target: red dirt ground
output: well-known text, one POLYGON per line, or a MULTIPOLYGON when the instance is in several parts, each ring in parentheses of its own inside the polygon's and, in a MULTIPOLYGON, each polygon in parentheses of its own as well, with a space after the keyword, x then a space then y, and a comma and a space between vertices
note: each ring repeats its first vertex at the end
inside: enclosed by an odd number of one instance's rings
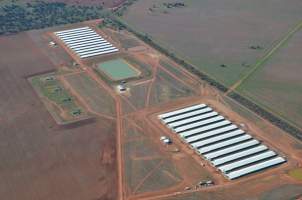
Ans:
MULTIPOLYGON (((195 77, 180 68, 174 62, 174 66, 180 71, 176 72, 160 64, 159 60, 166 58, 149 48, 145 50, 133 54, 137 57, 144 55, 145 62, 151 63, 153 74, 149 80, 136 81, 133 88, 130 85, 131 91, 130 96, 126 95, 121 97, 123 99, 128 98, 128 107, 134 108, 123 117, 126 119, 132 119, 134 123, 145 124, 141 127, 149 136, 151 141, 158 145, 158 149, 162 150, 162 154, 168 154, 158 140, 161 135, 167 135, 172 138, 176 147, 179 148, 183 155, 192 157, 196 163, 204 162, 206 170, 212 173, 212 178, 217 185, 211 188, 204 188, 188 191, 183 191, 184 185, 189 185, 193 183, 194 178, 186 175, 189 169, 179 171, 184 177, 183 184, 163 190, 129 196, 129 199, 162 199, 169 196, 176 197, 181 194, 197 194, 198 197, 199 191, 207 195, 211 196, 211 191, 219 192, 215 199, 224 199, 229 198, 234 195, 238 200, 241 197, 260 196, 266 192, 279 187, 283 184, 292 184, 296 187, 302 186, 301 183, 288 177, 287 173, 289 169, 302 165, 301 160, 302 153, 301 149, 296 148, 296 144, 301 143, 262 119, 262 122, 256 126, 254 122, 247 119, 234 112, 232 108, 221 96, 217 91, 203 83, 198 81, 195 77), (217 110, 222 114, 237 124, 244 123, 248 132, 253 135, 264 143, 277 151, 282 155, 286 156, 288 160, 286 164, 269 170, 233 181, 228 181, 212 167, 193 152, 188 146, 184 144, 164 126, 160 123, 156 116, 160 113, 195 103, 207 103, 217 110), (179 88, 185 86, 192 90, 192 94, 185 97, 178 96, 168 96, 165 101, 150 104, 150 99, 157 99, 164 94, 155 90, 156 87, 167 87, 169 80, 179 88), (240 189, 242 185, 248 188, 248 193, 243 193, 240 189), (131 94, 137 95, 143 95, 138 98, 132 97, 131 94), (144 107, 138 102, 146 102, 144 107), (161 84, 161 80, 166 81, 161 84), (263 180, 266 183, 262 184, 263 180)), ((172 156, 171 161, 178 166, 192 165, 192 162, 186 162, 176 163, 172 156)))
MULTIPOLYGON (((84 62, 58 41, 59 45, 55 50, 43 51, 35 45, 43 43, 47 44, 52 32, 60 27, 45 30, 35 36, 45 38, 32 42, 26 33, 8 37, 0 37, 1 48, 0 75, 0 112, 5 114, 0 120, 0 146, 4 149, 0 153, 1 164, 0 169, 0 184, 0 196, 6 199, 16 199, 35 200, 45 199, 64 200, 69 199, 78 200, 107 200, 119 199, 123 200, 154 199, 186 199, 193 195, 195 199, 200 199, 201 195, 208 199, 239 199, 243 197, 258 197, 266 192, 286 184, 290 184, 302 187, 302 183, 295 180, 287 175, 288 170, 301 165, 302 148, 296 146, 301 143, 264 121, 257 127, 254 122, 236 114, 220 95, 220 94, 174 63, 174 71, 162 65, 158 61, 167 58, 148 47, 144 51, 136 52, 129 52, 132 56, 142 59, 152 67, 152 76, 147 80, 129 82, 130 94, 125 95, 117 93, 114 88, 99 77, 92 68, 89 61, 84 62), (201 102, 209 104, 236 123, 245 123, 249 131, 265 143, 287 157, 288 163, 262 173, 256 174, 234 181, 228 181, 210 165, 198 156, 156 119, 157 114, 183 106, 201 102), (33 74, 37 74, 63 67, 58 57, 54 58, 55 52, 66 51, 72 59, 79 63, 79 70, 83 71, 110 95, 115 101, 116 113, 113 117, 96 116, 95 120, 69 126, 57 126, 25 78, 33 74), (159 153, 160 158, 164 158, 174 164, 182 180, 176 184, 164 189, 138 193, 139 188, 153 175, 164 162, 157 165, 146 174, 137 184, 133 193, 129 192, 126 178, 124 149, 128 142, 139 138, 129 138, 127 134, 128 130, 134 127, 142 131, 146 139, 159 153), (204 188, 198 188, 194 187, 203 175, 214 180, 215 186, 204 188), (173 140, 173 145, 168 148, 161 143, 158 138, 163 135, 169 135, 173 140), (190 186, 192 190, 184 191, 185 186, 190 186), (173 152, 171 148, 181 150, 177 153, 173 152), (12 57, 11 52, 19 56, 12 57)), ((74 91, 74 96, 80 98, 81 94, 74 91)), ((135 154, 131 158, 142 159, 135 154)), ((96 61, 105 58, 97 56, 96 61)), ((114 37, 109 38, 117 44, 114 37)), ((121 48, 121 52, 127 54, 125 50, 121 48)), ((157 159, 157 155, 148 159, 157 159)), ((177 178, 170 173, 171 177, 177 178)))
POLYGON ((19 199, 30 200, 51 199, 62 200, 71 199, 75 200, 108 199, 116 200, 117 190, 115 135, 116 125, 115 121, 100 118, 92 121, 65 127, 57 126, 52 118, 26 79, 29 75, 38 74, 56 69, 46 56, 35 46, 25 32, 14 36, 0 37, 0 51, 1 55, 0 66, 0 144, 1 148, 0 183, 0 196, 4 199, 19 199))

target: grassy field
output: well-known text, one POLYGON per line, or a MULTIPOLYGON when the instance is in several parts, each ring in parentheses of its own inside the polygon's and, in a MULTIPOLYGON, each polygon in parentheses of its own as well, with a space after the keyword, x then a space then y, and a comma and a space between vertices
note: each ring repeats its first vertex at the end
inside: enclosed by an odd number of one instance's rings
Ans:
POLYGON ((143 84, 139 85, 135 85, 131 86, 131 90, 130 91, 131 95, 128 97, 130 101, 136 108, 141 109, 145 107, 146 105, 146 96, 148 93, 148 88, 149 84, 143 84))
POLYGON ((66 78, 66 79, 69 83, 84 100, 93 111, 97 113, 111 115, 109 116, 114 116, 115 114, 115 106, 114 101, 111 97, 103 88, 99 87, 97 83, 93 80, 86 74, 85 73, 81 73, 81 74, 72 75, 64 77, 66 78))
POLYGON ((276 113, 285 119, 302 128, 302 109, 301 105, 302 97, 302 80, 301 78, 302 70, 301 66, 302 58, 300 53, 302 48, 302 31, 299 31, 282 47, 273 55, 269 61, 268 61, 247 79, 238 89, 239 92, 266 108, 274 113, 276 113))
POLYGON ((298 180, 302 181, 302 168, 298 168, 298 169, 291 170, 289 173, 290 176, 298 180))
MULTIPOLYGON (((119 41, 122 47, 126 49, 127 49, 141 45, 139 40, 136 38, 130 35, 119 32, 111 31, 106 33, 107 34, 111 34, 111 38, 112 37, 118 41, 119 41)), ((103 30, 107 31, 104 29, 103 29, 103 30)))
POLYGON ((181 98, 187 97, 196 95, 195 94, 195 92, 188 86, 178 81, 174 81, 176 80, 168 74, 162 70, 158 70, 158 73, 156 77, 156 81, 155 81, 150 93, 150 105, 156 105, 181 98))
POLYGON ((31 83, 42 99, 46 106, 49 111, 58 123, 64 123, 71 122, 75 120, 80 119, 86 116, 87 118, 87 115, 84 110, 84 109, 79 106, 75 99, 64 87, 61 83, 56 77, 54 73, 38 76, 29 79, 31 83))
POLYGON ((238 190, 237 191, 225 189, 226 190, 220 189, 213 191, 206 191, 190 193, 176 196, 168 198, 163 198, 163 200, 213 200, 211 199, 220 200, 230 199, 235 200, 250 199, 257 200, 291 200, 300 199, 297 197, 301 197, 301 185, 283 185, 277 188, 269 190, 263 193, 259 194, 258 193, 257 191, 253 191, 253 186, 249 185, 245 185, 244 190, 237 188, 238 190), (252 191, 254 192, 252 194, 251 191, 252 191), (237 194, 240 193, 240 195, 237 194))
POLYGON ((166 9, 162 10, 162 6, 165 0, 141 0, 136 3, 129 9, 124 18, 130 25, 139 30, 148 34, 154 39, 200 69, 226 85, 231 85, 245 75, 260 58, 279 40, 302 19, 302 2, 298 0, 294 0, 290 2, 279 0, 248 0, 244 1, 236 0, 227 0, 223 1, 217 0, 191 0, 185 1, 186 7, 166 9))
POLYGON ((260 200, 274 200, 278 199, 285 200, 291 200, 300 199, 302 195, 301 185, 284 185, 277 188, 271 189, 273 190, 268 191, 261 196, 260 200))
POLYGON ((159 152, 157 148, 149 138, 141 131, 133 127, 128 126, 126 133, 126 137, 128 141, 124 144, 125 176, 126 181, 128 188, 128 194, 135 194, 156 191, 164 189, 172 186, 182 181, 182 179, 174 165, 173 162, 162 156, 161 152, 159 152))
POLYGON ((130 78, 137 77, 139 74, 138 70, 135 70, 128 62, 123 59, 114 59, 116 60, 112 60, 101 63, 98 65, 98 69, 99 71, 104 73, 113 80, 121 80, 130 78))

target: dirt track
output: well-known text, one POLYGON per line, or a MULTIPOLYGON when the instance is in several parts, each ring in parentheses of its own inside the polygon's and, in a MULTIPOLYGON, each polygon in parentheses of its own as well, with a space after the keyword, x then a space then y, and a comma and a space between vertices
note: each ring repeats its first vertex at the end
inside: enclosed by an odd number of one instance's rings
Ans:
POLYGON ((18 35, 0 38, 1 44, 0 50, 1 54, 0 67, 1 84, 0 88, 1 92, 0 103, 1 118, 0 125, 1 150, 0 191, 1 197, 5 199, 22 199, 27 200, 54 199, 58 200, 75 199, 116 199, 116 167, 115 135, 110 134, 115 131, 115 122, 97 118, 96 123, 83 123, 76 126, 62 127, 57 126, 25 77, 56 69, 49 58, 40 51, 27 35, 23 33, 18 35), (19 56, 12 56, 12 52, 19 56))
MULTIPOLYGON (((179 67, 179 73, 182 75, 176 75, 171 71, 165 67, 159 64, 159 58, 165 58, 150 49, 143 52, 135 53, 135 56, 139 57, 143 54, 149 54, 149 58, 144 56, 146 62, 151 63, 152 69, 152 78, 138 82, 133 83, 133 86, 143 86, 148 88, 146 94, 145 107, 141 108, 137 107, 131 112, 124 115, 124 118, 133 118, 133 122, 137 122, 144 118, 144 127, 139 127, 142 129, 150 129, 149 133, 150 139, 156 144, 158 148, 163 150, 162 153, 166 155, 166 151, 158 141, 159 137, 164 134, 169 135, 172 139, 177 147, 180 148, 183 155, 193 157, 196 163, 203 163, 207 171, 211 172, 213 180, 217 185, 210 188, 202 188, 197 190, 183 191, 184 186, 194 183, 192 177, 186 177, 182 183, 177 186, 157 191, 135 195, 130 195, 128 199, 162 199, 166 197, 173 197, 182 194, 186 194, 195 193, 200 190, 204 192, 221 191, 225 188, 229 188, 223 194, 227 197, 228 190, 233 191, 250 182, 256 185, 260 184, 259 180, 271 180, 261 187, 251 187, 249 190, 251 197, 254 193, 258 195, 270 188, 276 187, 277 182, 273 183, 274 177, 279 177, 285 181, 277 184, 286 183, 302 184, 288 177, 287 172, 289 169, 302 164, 300 159, 302 154, 301 150, 296 149, 294 145, 297 141, 289 136, 285 133, 277 129, 267 122, 260 122, 265 129, 257 127, 254 122, 247 119, 232 111, 232 107, 226 102, 220 93, 207 85, 199 82, 197 78, 179 67), (246 124, 247 131, 263 141, 263 142, 283 155, 287 157, 288 161, 287 164, 266 171, 258 174, 253 175, 231 182, 226 180, 220 173, 216 172, 214 168, 204 161, 176 137, 167 130, 157 119, 157 114, 171 109, 195 103, 207 103, 229 118, 237 124, 242 123, 246 124), (153 96, 160 95, 154 90, 159 79, 159 69, 174 80, 174 84, 178 83, 191 89, 193 93, 186 97, 175 97, 155 105, 149 104, 153 96), (198 82, 199 88, 192 87, 198 82)), ((136 105, 135 101, 142 101, 139 99, 133 101, 129 101, 132 107, 136 105)), ((172 157, 170 162, 176 162, 172 157)), ((124 95, 122 98, 131 98, 124 95)), ((187 171, 182 171, 183 175, 187 171)))
MULTIPOLYGON (((57 200, 64 199, 94 200, 105 199, 159 199, 172 198, 182 195, 203 194, 211 196, 215 191, 219 194, 216 199, 227 197, 230 192, 236 197, 247 195, 240 191, 241 186, 249 187, 248 191, 251 196, 260 195, 266 191, 286 183, 291 184, 302 185, 302 183, 294 180, 287 175, 287 170, 302 164, 300 159, 302 155, 302 150, 295 147, 297 141, 265 122, 261 122, 261 128, 257 127, 254 122, 235 113, 232 108, 219 93, 212 88, 201 82, 197 78, 174 63, 174 70, 160 64, 161 59, 168 59, 147 46, 144 51, 134 52, 122 52, 128 53, 147 64, 153 74, 149 77, 127 83, 130 91, 124 94, 117 93, 113 86, 103 80, 96 74, 90 61, 82 61, 53 36, 51 29, 46 32, 41 32, 45 39, 52 37, 60 46, 56 49, 50 49, 42 54, 40 49, 24 34, 0 39, 3 44, 22 56, 15 59, 7 55, 5 60, 0 60, 0 90, 3 94, 0 98, 0 111, 7 114, 0 118, 0 145, 4 147, 0 157, 3 161, 3 169, 0 173, 0 177, 5 178, 6 182, 0 183, 0 195, 8 199, 53 199, 57 200), (238 123, 245 123, 249 131, 268 145, 287 156, 288 163, 279 167, 232 182, 228 181, 212 167, 198 156, 156 119, 156 114, 194 103, 207 103, 229 118, 238 123), (50 70, 63 68, 64 64, 54 66, 53 55, 63 49, 80 65, 76 72, 71 72, 60 76, 62 81, 70 90, 96 118, 94 122, 67 128, 57 126, 41 103, 24 77, 50 70), (111 116, 95 112, 85 101, 79 92, 75 91, 64 77, 76 73, 85 73, 115 100, 116 116, 111 116), (127 177, 126 149, 137 141, 143 141, 141 149, 137 146, 136 153, 129 156, 134 162, 159 160, 131 189, 127 177), (166 184, 162 183, 164 187, 160 189, 147 189, 140 191, 156 175, 164 175, 174 184, 166 184), (213 179, 216 185, 212 187, 195 189, 195 185, 202 179, 213 179), (161 135, 171 136, 174 145, 165 146, 158 140, 161 135), (180 177, 178 177, 166 166, 172 163, 180 177), (132 129, 143 134, 128 137, 132 129), (145 155, 143 151, 148 147, 152 148, 151 154, 145 155), (25 184, 28 180, 33 181, 32 185, 25 184), (188 185, 192 190, 183 191, 188 185), (21 173, 19 177, 13 176, 17 172, 21 173), (180 152, 173 152, 176 148, 180 152)), ((113 36, 109 39, 119 44, 113 36)), ((7 49, 0 50, 3 54, 7 53, 7 49)), ((96 62, 103 58, 95 58, 96 62)), ((46 41, 42 39, 39 43, 46 41)))

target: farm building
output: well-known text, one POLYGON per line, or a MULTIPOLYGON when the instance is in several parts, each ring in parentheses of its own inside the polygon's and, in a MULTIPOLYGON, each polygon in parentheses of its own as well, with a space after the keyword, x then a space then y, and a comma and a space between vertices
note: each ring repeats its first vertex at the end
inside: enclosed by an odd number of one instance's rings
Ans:
POLYGON ((95 56, 107 54, 117 52, 119 51, 116 47, 111 44, 97 33, 95 31, 88 27, 81 27, 83 28, 79 28, 61 31, 55 32, 55 34, 59 39, 63 41, 66 46, 78 55, 82 59, 95 56))
POLYGON ((162 114, 161 113, 158 117, 161 121, 165 125, 185 141, 192 148, 212 164, 218 170, 222 172, 224 176, 231 180, 256 172, 260 171, 273 166, 286 162, 286 159, 280 156, 252 136, 247 133, 205 104, 198 104, 162 114))

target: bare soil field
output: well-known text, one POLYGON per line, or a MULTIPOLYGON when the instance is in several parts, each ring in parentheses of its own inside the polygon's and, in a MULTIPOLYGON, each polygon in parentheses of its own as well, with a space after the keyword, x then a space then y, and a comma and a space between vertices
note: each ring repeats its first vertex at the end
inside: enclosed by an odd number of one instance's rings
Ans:
POLYGON ((278 52, 277 51, 267 63, 253 74, 238 88, 239 92, 266 108, 299 127, 302 128, 302 108, 301 104, 302 98, 302 80, 301 78, 302 70, 301 66, 302 60, 300 52, 302 48, 302 31, 298 31, 278 52))
POLYGON ((159 7, 163 7, 164 0, 140 0, 130 7, 124 18, 131 26, 151 36, 153 39, 193 64, 199 69, 215 78, 226 85, 230 85, 247 73, 256 62, 260 58, 280 39, 301 20, 302 16, 301 12, 302 4, 299 0, 288 1, 280 0, 249 0, 245 1, 235 0, 228 0, 224 1, 216 0, 192 0, 184 1, 187 6, 179 8, 173 8, 161 10, 159 7), (260 48, 253 48, 253 46, 259 46, 260 48))
POLYGON ((0 101, 0 141, 1 151, 0 156, 1 160, 0 169, 0 196, 4 199, 16 200, 20 199, 29 200, 52 199, 61 200, 72 199, 76 200, 107 199, 116 200, 117 186, 115 139, 115 121, 100 119, 94 121, 65 127, 57 126, 55 122, 27 80, 28 76, 48 72, 55 69, 48 57, 37 48, 25 32, 14 36, 0 37, 0 51, 1 55, 0 64, 0 88, 1 92, 0 101))

